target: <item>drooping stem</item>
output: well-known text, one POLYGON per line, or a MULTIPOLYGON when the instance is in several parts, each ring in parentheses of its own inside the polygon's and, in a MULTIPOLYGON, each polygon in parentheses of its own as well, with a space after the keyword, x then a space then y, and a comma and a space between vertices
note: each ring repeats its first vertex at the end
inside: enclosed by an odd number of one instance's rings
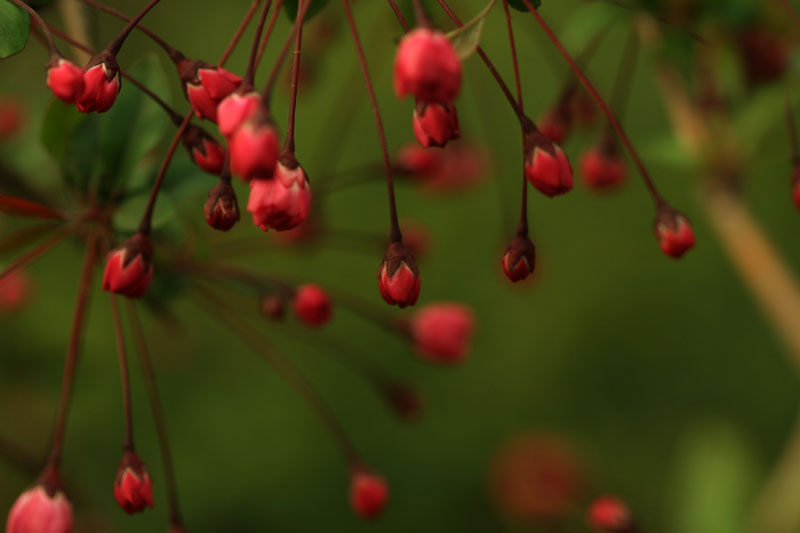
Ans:
POLYGON ((396 17, 400 23, 406 33, 410 31, 410 27, 407 21, 395 1, 396 0, 387 0, 396 17))
POLYGON ((417 25, 421 27, 428 28, 432 27, 430 20, 421 0, 412 0, 412 4, 414 8, 414 12, 416 20, 417 25))
POLYGON ((790 99, 787 93, 785 109, 786 121, 790 147, 792 164, 796 167, 800 166, 800 147, 798 139, 798 134, 796 121, 790 99))
POLYGON ((654 202, 657 207, 666 204, 651 178, 647 169, 630 139, 608 105, 571 56, 546 22, 532 4, 530 0, 522 0, 537 22, 553 44, 569 65, 575 75, 606 116, 612 127, 616 132, 637 167, 642 178, 654 202))
POLYGON ((267 45, 275 25, 280 14, 283 3, 283 0, 276 0, 275 7, 268 23, 258 51, 255 64, 256 70, 260 64, 267 45))
MULTIPOLYGON (((140 24, 135 27, 147 36, 163 49, 176 64, 186 58, 183 54, 168 44, 158 35, 153 31, 143 25, 140 24)), ((95 0, 79 0, 79 1, 109 14, 124 21, 130 22, 132 19, 127 15, 109 6, 95 0)))
POLYGON ((298 8, 298 12, 295 23, 295 28, 296 40, 292 72, 290 107, 286 136, 284 144, 283 151, 293 155, 295 151, 295 137, 294 139, 296 109, 300 66, 302 42, 303 22, 307 9, 310 4, 310 0, 301 0, 298 8))
POLYGON ((48 43, 51 59, 52 60, 60 58, 62 56, 56 46, 53 38, 46 23, 38 13, 25 2, 21 0, 10 0, 15 4, 30 14, 30 16, 42 30, 48 43))
POLYGON ((128 316, 144 379, 146 389, 154 420, 164 472, 168 498, 170 521, 172 526, 182 525, 182 516, 179 504, 177 482, 171 448, 168 437, 166 420, 163 411, 163 407, 158 388, 155 373, 143 329, 136 306, 132 301, 128 300, 127 304, 128 316))
POLYGON ((124 421, 125 427, 124 431, 123 450, 128 451, 133 451, 134 447, 132 425, 132 405, 130 385, 129 367, 122 326, 117 299, 113 293, 109 293, 116 341, 119 361, 122 389, 124 413, 124 421))
POLYGON ((269 363, 311 406, 324 423, 336 440, 349 464, 352 466, 360 464, 358 453, 338 420, 325 402, 310 383, 303 376, 296 367, 273 346, 267 337, 241 317, 233 307, 228 305, 220 298, 204 287, 197 287, 201 294, 208 304, 199 306, 213 318, 229 327, 235 334, 247 343, 254 352, 269 363))
POLYGON ((264 89, 262 92, 262 100, 268 107, 279 75, 292 44, 295 38, 294 32, 295 28, 293 26, 291 31, 287 37, 281 49, 270 73, 264 89))
POLYGON ((0 255, 17 249, 28 244, 53 231, 57 226, 50 222, 24 227, 0 238, 0 255))
POLYGON ((92 278, 97 259, 99 243, 97 237, 91 236, 87 239, 86 252, 78 286, 78 290, 70 336, 68 343, 62 380, 60 397, 51 450, 46 469, 58 471, 61 461, 66 424, 74 381, 80 351, 82 335, 88 312, 88 304, 92 278))
POLYGON ((69 229, 65 228, 56 233, 48 239, 14 261, 0 272, 0 281, 13 272, 25 267, 40 257, 51 249, 56 245, 64 240, 69 233, 69 229))
POLYGON ((238 44, 246 28, 249 24, 259 5, 262 0, 253 0, 249 8, 231 40, 222 55, 217 65, 222 68, 225 65, 238 44))
POLYGON ((266 18, 272 3, 272 0, 267 0, 263 8, 258 21, 245 74, 243 78, 242 84, 246 86, 252 86, 254 80, 256 60, 259 46, 265 23, 266 23, 266 18))
POLYGON ((397 212, 391 163, 383 125, 376 97, 370 76, 366 60, 352 13, 350 0, 343 0, 344 7, 351 33, 353 37, 362 72, 370 99, 376 123, 383 157, 388 189, 390 212, 390 242, 402 242, 402 235, 400 230, 397 212))
POLYGON ((132 19, 131 19, 118 36, 111 41, 106 48, 110 52, 115 55, 118 54, 126 38, 147 13, 161 1, 159 0, 152 0, 132 19))

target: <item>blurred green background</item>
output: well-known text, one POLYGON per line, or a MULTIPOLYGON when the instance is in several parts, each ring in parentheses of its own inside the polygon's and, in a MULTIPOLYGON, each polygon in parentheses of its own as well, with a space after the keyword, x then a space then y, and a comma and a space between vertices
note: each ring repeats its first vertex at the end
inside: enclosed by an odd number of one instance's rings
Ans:
MULTIPOLYGON (((552 201, 531 190, 531 224, 539 262, 535 281, 514 287, 503 278, 498 261, 518 216, 519 127, 477 56, 466 60, 464 89, 457 102, 463 135, 486 144, 493 160, 488 180, 462 194, 430 195, 404 182, 399 188, 400 217, 417 219, 429 227, 434 247, 420 261, 423 283, 421 302, 460 300, 475 308, 478 326, 470 359, 456 368, 437 368, 420 361, 405 342, 341 308, 329 331, 347 339, 419 390, 425 404, 424 416, 413 424, 396 420, 367 385, 323 351, 309 349, 270 325, 269 337, 292 358, 329 402, 369 463, 390 481, 391 503, 378 523, 363 524, 347 504, 348 471, 333 441, 303 400, 245 346, 180 295, 172 303, 180 329, 147 316, 146 325, 162 388, 187 526, 192 532, 249 531, 560 531, 551 526, 521 523, 500 510, 488 487, 490 465, 500 445, 515 434, 532 430, 560 434, 578 449, 588 482, 582 501, 609 491, 625 497, 647 532, 730 533, 743 529, 747 511, 794 425, 800 393, 794 367, 767 320, 759 312, 712 233, 697 198, 700 178, 675 141, 652 78, 650 57, 641 54, 624 122, 668 199, 693 219, 699 246, 678 263, 661 255, 651 233, 652 204, 636 175, 621 192, 599 196, 581 188, 552 201)), ((155 435, 137 365, 133 365, 136 443, 155 480, 156 509, 129 518, 116 507, 111 491, 123 432, 119 377, 107 298, 96 289, 67 434, 64 474, 80 524, 95 523, 95 531, 164 531, 167 510, 155 435)), ((30 269, 36 288, 30 305, 0 320, 0 432, 38 457, 44 456, 51 433, 81 253, 75 243, 61 246, 30 269)), ((312 178, 380 159, 373 121, 357 70, 340 3, 334 1, 308 27, 332 22, 336 32, 331 44, 314 60, 315 80, 299 95, 297 154, 312 178), (345 133, 349 137, 333 169, 325 145, 345 133), (355 114, 344 117, 343 86, 354 83, 355 114)), ((744 192, 748 204, 794 271, 800 271, 799 219, 787 193, 788 151, 781 110, 783 91, 769 88, 756 95, 760 131, 744 192)), ((59 191, 58 170, 38 142, 42 118, 52 100, 43 82, 44 49, 32 39, 24 53, 0 62, 0 94, 21 97, 28 112, 23 135, 0 146, 2 162, 26 175, 35 186, 59 191)), ((294 250, 265 237, 262 251, 241 263, 251 268, 303 278, 347 290, 379 304, 374 275, 383 252, 379 245, 362 252, 323 242, 294 250)), ((188 56, 215 61, 250 3, 173 0, 157 7, 145 22, 188 56)), ((604 20, 617 19, 587 70, 602 93, 609 94, 631 23, 629 11, 571 0, 549 0, 541 11, 576 54, 604 20)), ((412 140, 410 102, 395 100, 391 90, 392 50, 401 33, 384 1, 362 0, 356 10, 392 150, 412 140)), ((551 106, 568 73, 529 15, 514 12, 526 105, 534 118, 551 106)), ((329 227, 383 232, 386 224, 385 186, 379 180, 322 198, 329 227)), ((259 234, 246 213, 230 235, 216 235, 206 227, 200 212, 213 179, 198 172, 172 193, 171 204, 190 220, 210 253, 224 240, 259 234)), ((500 5, 487 20, 482 44, 510 83, 512 68, 500 5)), ((176 108, 186 110, 170 63, 144 36, 133 34, 119 58, 126 70, 148 52, 163 62, 176 108)), ((0 508, 4 514, 32 477, 0 460, 0 508)), ((122 24, 100 14, 93 21, 95 43, 107 42, 122 24)), ((282 16, 258 78, 263 81, 290 24, 282 16)), ((597 137, 599 129, 574 135, 564 147, 574 161, 597 137)), ((282 87, 274 104, 274 117, 284 128, 289 93, 282 87)), ((452 0, 464 19, 481 8, 483 0, 452 0)), ((251 28, 230 64, 233 71, 243 72, 251 28)), ((677 48, 695 46, 680 30, 667 33, 677 48)), ((579 509, 563 531, 586 530, 579 509)), ((119 0, 111 4, 132 14, 142 2, 119 0)), ((20 225, 2 216, 2 235, 20 225)), ((48 9, 44 16, 60 25, 57 9, 48 9)), ((742 3, 720 7, 720 20, 742 3)), ((186 155, 180 151, 174 168, 186 168, 186 155)), ((325 339, 326 331, 306 333, 325 339)))

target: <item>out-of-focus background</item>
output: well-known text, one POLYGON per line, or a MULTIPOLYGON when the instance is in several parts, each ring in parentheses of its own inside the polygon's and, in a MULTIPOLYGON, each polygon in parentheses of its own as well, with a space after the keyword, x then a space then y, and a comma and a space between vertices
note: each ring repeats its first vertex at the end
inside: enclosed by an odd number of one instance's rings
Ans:
MULTIPOLYGON (((405 341, 342 308, 323 332, 302 330, 325 345, 326 334, 346 339, 417 390, 425 403, 421 418, 411 423, 397 420, 368 386, 323 349, 312 349, 282 333, 282 325, 266 326, 270 337, 302 370, 330 404, 370 465, 389 479, 392 502, 378 523, 365 524, 352 514, 347 501, 348 472, 334 442, 304 401, 241 342, 180 294, 170 303, 181 327, 144 315, 163 395, 187 526, 192 532, 249 531, 583 531, 585 505, 596 495, 615 492, 627 501, 646 532, 729 533, 744 531, 750 510, 796 422, 800 390, 791 357, 743 285, 711 229, 700 201, 702 174, 676 142, 652 75, 652 56, 641 51, 623 121, 667 198, 693 220, 698 246, 679 262, 663 257, 653 239, 651 199, 633 169, 625 187, 610 194, 593 194, 577 183, 573 193, 551 200, 531 189, 530 221, 539 256, 533 281, 511 286, 503 276, 498 261, 517 221, 520 172, 519 125, 477 56, 466 60, 463 92, 457 102, 463 137, 485 145, 492 162, 485 180, 463 191, 436 194, 402 180, 397 193, 401 217, 425 224, 431 236, 431 250, 420 259, 423 303, 458 300, 474 308, 478 325, 470 358, 454 368, 435 367, 420 360, 405 341), (522 518, 507 509, 511 495, 496 489, 497 468, 520 472, 542 455, 551 463, 565 453, 576 478, 576 501, 562 525, 522 518), (535 457, 508 455, 507 442, 527 433, 539 436, 520 441, 535 457)), ((123 427, 119 374, 107 299, 96 286, 67 434, 64 474, 80 528, 125 532, 165 531, 166 503, 155 433, 137 365, 133 365, 136 445, 155 479, 156 508, 130 518, 118 509, 110 491, 119 458, 123 427)), ((45 457, 54 418, 81 250, 72 242, 59 247, 28 270, 33 294, 23 307, 0 317, 0 433, 36 458, 45 457)), ((375 128, 340 3, 334 1, 307 25, 306 42, 325 42, 303 54, 309 69, 297 111, 297 154, 313 180, 380 158, 375 128), (333 164, 327 145, 347 136, 333 164)), ((783 112, 784 86, 776 83, 735 101, 751 110, 748 123, 762 132, 744 171, 744 199, 793 272, 800 272, 799 219, 788 192, 789 159, 783 112)), ((237 262, 252 269, 314 281, 381 303, 374 276, 383 248, 341 236, 292 249, 267 236, 252 242, 263 250, 237 262)), ((45 50, 33 38, 24 52, 0 63, 0 99, 20 99, 25 111, 23 131, 0 145, 1 164, 29 177, 34 186, 60 191, 58 169, 38 143, 42 119, 53 100, 44 84, 45 50)), ((635 13, 601 2, 550 0, 540 10, 575 55, 611 20, 610 30, 585 68, 603 94, 609 95, 635 13)), ((188 56, 215 62, 251 2, 173 1, 155 7, 145 23, 188 56)), ((356 15, 393 151, 413 140, 410 102, 395 99, 390 82, 394 47, 402 33, 384 1, 358 1, 356 15)), ((513 11, 526 107, 534 118, 550 107, 570 75, 529 14, 513 11)), ((385 186, 379 175, 370 183, 318 197, 328 228, 382 235, 387 223, 385 186)), ((246 215, 230 235, 215 235, 203 223, 201 209, 213 179, 199 172, 169 200, 212 254, 218 243, 260 234, 246 215)), ((762 20, 759 2, 717 2, 706 5, 704 27, 718 33, 762 20)), ((134 32, 119 58, 124 70, 151 54, 163 64, 170 100, 182 113, 186 110, 171 63, 147 38, 134 32)), ((509 83, 513 79, 502 10, 498 4, 486 22, 482 44, 509 83)), ((0 509, 4 513, 33 476, 0 460, 0 509)), ((563 147, 575 163, 602 131, 602 120, 594 128, 577 131, 563 147)), ((105 14, 90 17, 94 46, 107 42, 123 25, 105 14)), ((262 84, 289 29, 289 19, 281 16, 257 80, 262 84)), ((663 34, 678 55, 701 45, 678 27, 666 25, 663 34)), ((288 105, 288 79, 284 77, 276 94, 274 117, 283 131, 288 105)), ((452 0, 464 20, 479 11, 484 0, 452 0)), ((229 66, 243 73, 252 26, 229 66)), ((140 1, 114 0, 113 6, 134 14, 140 1)), ((57 8, 42 10, 48 20, 63 27, 57 8)), ((20 223, 1 217, 0 236, 20 223)), ((178 153, 176 165, 186 167, 186 153, 178 153)), ((547 474, 528 482, 548 484, 547 474)))

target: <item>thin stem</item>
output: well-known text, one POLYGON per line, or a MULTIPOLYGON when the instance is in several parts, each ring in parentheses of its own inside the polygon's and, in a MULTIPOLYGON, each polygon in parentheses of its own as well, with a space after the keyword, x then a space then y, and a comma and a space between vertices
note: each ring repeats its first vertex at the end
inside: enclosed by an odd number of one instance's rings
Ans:
POLYGON ((192 117, 191 112, 187 114, 173 139, 154 183, 148 203, 139 226, 139 233, 146 236, 150 234, 154 207, 167 170, 186 129, 191 121, 192 117))
POLYGON ((295 149, 295 137, 294 139, 296 109, 302 42, 303 21, 311 0, 301 0, 298 8, 298 12, 295 23, 296 40, 292 73, 291 90, 290 107, 287 130, 283 150, 286 153, 294 155, 295 149))
POLYGON ((155 373, 143 329, 136 306, 133 301, 127 300, 128 317, 135 343, 154 420, 162 460, 167 491, 171 525, 176 526, 182 523, 181 513, 179 504, 177 482, 171 448, 168 437, 166 420, 163 411, 163 407, 158 388, 155 373))
POLYGON ((800 146, 798 142, 798 133, 796 121, 790 99, 788 93, 787 93, 786 97, 785 112, 787 128, 792 159, 792 164, 795 166, 800 166, 800 146))
POLYGON ((269 363, 312 407, 315 412, 332 433, 351 467, 360 463, 358 453, 341 425, 327 404, 319 395, 316 390, 303 376, 295 366, 272 345, 268 338, 239 315, 236 310, 204 287, 198 287, 199 292, 209 305, 199 306, 213 318, 229 327, 236 335, 244 340, 253 351, 269 363))
POLYGON ((665 203, 651 178, 647 169, 631 141, 605 101, 579 67, 542 17, 529 0, 522 0, 525 5, 546 34, 550 40, 567 62, 578 79, 606 116, 612 127, 617 133, 626 149, 636 165, 657 208, 665 203))
POLYGON ((777 0, 785 9, 789 14, 792 19, 793 23, 800 29, 800 18, 788 0, 777 0))
POLYGON ((47 222, 39 224, 25 227, 9 234, 0 239, 0 254, 15 250, 20 247, 28 244, 49 233, 54 230, 57 226, 50 222, 47 222))
POLYGON ((408 33, 411 29, 409 24, 394 0, 387 0, 396 17, 400 23, 403 28, 404 32, 408 33))
POLYGON ((421 0, 412 0, 417 25, 426 28, 431 28, 431 23, 427 13, 423 5, 422 4, 421 0))
POLYGON ((639 40, 635 28, 632 28, 629 34, 618 70, 617 77, 612 91, 611 102, 612 109, 616 111, 618 120, 621 120, 627 107, 634 70, 637 61, 639 49, 639 40))
POLYGON ((126 38, 147 13, 161 1, 159 0, 152 0, 132 19, 131 19, 118 36, 111 41, 105 49, 114 55, 118 54, 126 38))
POLYGON ((48 42, 51 60, 62 57, 56 46, 53 38, 49 30, 47 25, 39 14, 25 2, 21 0, 10 0, 15 4, 24 10, 27 11, 36 23, 42 30, 45 35, 47 42, 48 42))
POLYGON ((277 0, 275 3, 275 8, 265 31, 258 52, 255 64, 257 70, 260 63, 273 30, 281 11, 280 11, 283 4, 283 0, 277 0))
POLYGON ((402 235, 400 230, 397 212, 391 164, 385 134, 377 100, 369 73, 367 64, 351 9, 350 0, 343 0, 344 7, 351 33, 353 37, 362 72, 370 99, 377 127, 383 157, 388 189, 390 212, 390 242, 402 242, 402 235))
POLYGON ((264 89, 262 92, 262 100, 268 106, 271 101, 271 97, 273 93, 275 85, 289 50, 295 38, 294 32, 295 28, 293 26, 291 31, 287 37, 280 51, 271 71, 264 89))
POLYGON ((134 447, 133 441, 132 420, 132 406, 130 384, 129 367, 119 309, 116 296, 112 293, 109 293, 115 334, 119 359, 122 389, 124 412, 125 431, 123 443, 123 449, 126 451, 133 451, 134 447))
POLYGON ((222 55, 217 65, 219 67, 223 67, 227 62, 233 52, 238 44, 243 34, 260 4, 261 0, 253 0, 249 8, 231 40, 222 55))
MULTIPOLYGON (((166 52, 173 62, 177 63, 185 59, 184 55, 173 47, 166 43, 163 39, 150 29, 143 25, 137 25, 136 28, 150 38, 166 52)), ((98 9, 124 21, 132 21, 131 17, 109 6, 94 0, 77 0, 83 3, 98 9)))
POLYGON ((84 262, 79 281, 77 298, 73 318, 70 337, 67 349, 58 410, 50 455, 46 469, 58 470, 61 462, 66 425, 75 373, 80 352, 81 340, 88 312, 88 303, 92 277, 98 257, 98 239, 91 235, 87 240, 87 244, 84 262))
POLYGON ((256 59, 261 38, 266 20, 266 17, 272 4, 272 0, 267 0, 263 8, 257 24, 246 71, 243 80, 242 84, 246 86, 252 86, 254 80, 255 72, 256 59))
POLYGON ((69 233, 69 228, 63 228, 51 237, 28 252, 15 260, 8 266, 0 272, 0 281, 13 272, 27 266, 64 240, 69 233))

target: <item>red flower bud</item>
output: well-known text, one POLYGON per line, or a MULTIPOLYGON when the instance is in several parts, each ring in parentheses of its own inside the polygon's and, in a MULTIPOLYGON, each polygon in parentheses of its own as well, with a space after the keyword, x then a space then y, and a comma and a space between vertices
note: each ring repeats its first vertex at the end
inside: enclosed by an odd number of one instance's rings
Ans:
POLYGON ((604 496, 596 499, 591 505, 588 515, 588 523, 594 530, 603 532, 614 533, 634 533, 637 529, 627 505, 615 496, 604 496))
POLYGON ((510 281, 515 282, 525 279, 535 270, 535 247, 527 235, 517 235, 507 247, 502 259, 502 266, 506 276, 510 281))
POLYGON ((449 102, 455 99, 460 89, 462 70, 460 60, 451 42, 443 33, 423 28, 417 28, 404 36, 397 49, 394 65, 394 90, 399 99, 411 94, 418 100, 425 102, 449 102))
POLYGON ((413 129, 416 138, 421 145, 426 148, 433 146, 438 147, 444 147, 451 140, 456 140, 460 138, 460 133, 456 109, 451 103, 442 104, 438 103, 427 103, 418 101, 413 113, 413 129))
POLYGON ((21 494, 14 504, 9 514, 6 525, 6 533, 72 533, 73 519, 71 505, 61 490, 48 490, 40 484, 21 494))
POLYGON ((257 179, 262 180, 272 178, 275 172, 279 151, 277 132, 272 122, 262 109, 258 109, 253 115, 243 122, 230 139, 231 169, 233 173, 246 181, 257 179))
POLYGON ((599 146, 589 149, 581 159, 581 176, 586 187, 593 190, 607 190, 621 185, 627 177, 627 167, 617 151, 616 146, 613 142, 604 142, 599 146))
POLYGON ((183 135, 182 140, 193 162, 206 172, 216 176, 221 176, 225 161, 226 149, 202 128, 190 124, 187 128, 183 135))
POLYGON ((153 249, 149 238, 140 234, 135 234, 120 246, 109 253, 101 285, 104 290, 134 298, 139 298, 144 295, 153 277, 154 271, 152 261, 153 249))
POLYGON ((84 73, 84 90, 77 102, 77 110, 84 113, 95 112, 102 113, 107 111, 114 105, 121 88, 121 82, 118 64, 114 55, 107 52, 102 52, 93 58, 86 67, 84 73))
POLYGON ((377 518, 382 512, 387 503, 389 495, 388 487, 386 481, 381 477, 375 474, 370 473, 360 468, 355 468, 351 476, 350 501, 353 509, 360 518, 367 520, 377 518))
POLYGON ((543 134, 537 131, 531 131, 526 137, 525 174, 530 183, 545 195, 551 197, 569 192, 573 186, 573 175, 572 168, 567 157, 559 146, 553 143, 543 134))
POLYGON ((184 91, 196 116, 201 119, 206 119, 216 122, 217 118, 218 107, 223 100, 230 95, 240 86, 242 79, 238 76, 222 68, 199 61, 185 59, 178 64, 179 73, 183 82, 184 91))
POLYGON ((261 102, 261 97, 259 93, 251 91, 242 94, 237 91, 224 98, 220 103, 217 109, 217 121, 220 133, 224 136, 229 139, 236 133, 240 126, 258 110, 261 102))
POLYGON ((391 305, 396 305, 401 308, 416 304, 420 290, 420 281, 419 272, 414 257, 403 243, 396 242, 389 245, 384 259, 379 268, 377 275, 380 292, 385 301, 391 305))
POLYGON ((83 94, 85 86, 84 73, 82 69, 68 60, 60 57, 56 62, 49 64, 47 71, 47 79, 46 84, 57 98, 68 104, 73 104, 77 102, 83 94))
POLYGON ((654 224, 654 232, 663 253, 676 259, 681 257, 695 245, 695 237, 689 220, 683 215, 666 206, 663 206, 659 208, 654 224))
POLYGON ((143 511, 147 507, 153 508, 152 485, 149 475, 142 462, 134 452, 126 451, 119 466, 113 490, 116 501, 126 513, 131 514, 143 511))
POLYGON ((223 179, 209 191, 208 199, 204 207, 204 212, 206 220, 209 226, 220 231, 228 231, 239 221, 239 210, 235 192, 229 180, 223 179))
POLYGON ((318 327, 330 321, 332 314, 332 304, 327 294, 322 288, 315 284, 306 284, 297 288, 294 298, 293 305, 294 312, 301 321, 310 326, 314 327, 318 327))
POLYGON ((285 313, 285 307, 283 299, 279 296, 275 294, 267 294, 261 300, 261 311, 263 315, 273 320, 283 320, 285 313))
POLYGON ((290 230, 299 226, 304 222, 310 210, 312 194, 305 172, 292 156, 283 155, 276 166, 274 178, 268 179, 255 179, 250 182, 251 190, 247 209, 253 216, 253 222, 264 231, 272 228, 278 231, 290 230))
POLYGON ((31 282, 29 276, 23 271, 18 269, 10 272, 4 277, 0 279, 0 314, 11 312, 20 309, 29 299, 31 291, 31 282))
POLYGON ((421 355, 433 361, 450 364, 459 362, 467 355, 474 326, 474 317, 472 311, 464 305, 456 303, 437 303, 428 305, 417 312, 410 321, 410 332, 417 348, 421 355))

